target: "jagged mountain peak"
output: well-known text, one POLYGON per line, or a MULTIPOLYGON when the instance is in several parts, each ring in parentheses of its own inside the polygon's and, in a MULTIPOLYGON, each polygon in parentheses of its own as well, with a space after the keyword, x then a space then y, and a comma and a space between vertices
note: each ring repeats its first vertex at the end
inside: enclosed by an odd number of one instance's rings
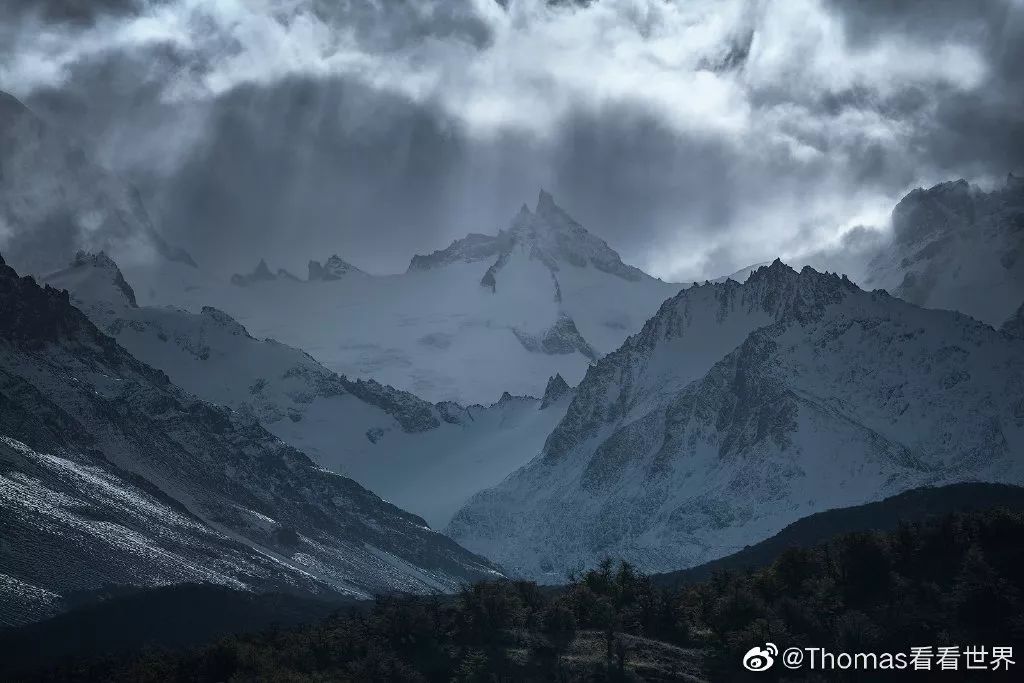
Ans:
POLYGON ((102 250, 94 253, 83 250, 78 250, 75 255, 70 265, 77 266, 89 265, 100 268, 110 270, 118 270, 117 264, 102 250))
POLYGON ((738 294, 748 305, 762 310, 777 318, 789 315, 801 320, 811 317, 824 306, 839 301, 848 292, 861 290, 845 275, 818 271, 808 265, 797 271, 777 257, 771 264, 755 269, 743 284, 730 279, 720 282, 710 282, 680 291, 676 296, 666 301, 659 312, 647 325, 658 324, 659 318, 670 317, 689 305, 693 297, 704 296, 701 292, 712 291, 720 306, 725 306, 738 294))
POLYGON ((893 234, 897 243, 910 244, 925 238, 938 231, 947 230, 961 222, 972 220, 974 212, 974 200, 977 192, 964 178, 938 184, 927 189, 918 188, 910 192, 897 204, 892 213, 893 234))
POLYGON ((1012 314, 1024 296, 1024 186, 1011 174, 1005 185, 987 192, 961 179, 909 192, 892 211, 893 240, 871 260, 864 281, 869 287, 886 289, 896 296, 921 306, 958 310, 997 327, 1012 314))
POLYGON ((301 280, 283 268, 279 268, 276 272, 272 272, 265 259, 261 258, 252 271, 246 274, 234 274, 231 278, 231 283, 237 286, 244 287, 263 282, 267 282, 279 280, 285 280, 297 282, 301 280))
POLYGON ((530 257, 541 261, 554 273, 563 267, 594 268, 632 282, 651 278, 635 267, 624 264, 619 254, 603 240, 590 233, 567 212, 557 205, 552 195, 545 190, 541 190, 538 197, 536 209, 533 213, 524 205, 513 219, 508 230, 500 231, 498 238, 498 257, 482 283, 493 288, 495 279, 510 255, 517 249, 525 251, 530 257))
POLYGON ((541 409, 545 409, 565 396, 572 392, 572 389, 564 379, 559 372, 557 373, 548 380, 542 400, 541 409))
POLYGON ((134 291, 125 278, 116 262, 102 250, 94 253, 83 250, 79 250, 72 259, 68 267, 45 276, 48 284, 71 291, 78 303, 125 305, 132 307, 138 307, 134 291))
POLYGON ((48 284, 40 286, 32 276, 20 276, 10 265, 4 264, 0 266, 0 338, 19 344, 32 346, 44 342, 65 342, 78 348, 86 348, 100 355, 108 354, 117 345, 111 338, 101 333, 87 317, 72 304, 69 289, 48 284))
POLYGON ((822 318, 829 306, 842 302, 848 294, 862 291, 847 278, 805 267, 798 272, 777 258, 771 265, 759 268, 743 284, 730 280, 685 289, 664 302, 656 314, 647 321, 640 332, 628 338, 621 347, 591 365, 578 387, 565 419, 550 435, 543 450, 547 457, 556 458, 580 444, 608 424, 616 424, 631 415, 632 406, 642 401, 648 393, 662 393, 679 390, 708 370, 722 355, 723 351, 737 347, 756 329, 778 323, 806 324, 822 318))
POLYGON ((407 271, 425 270, 455 263, 470 263, 494 258, 492 266, 480 283, 494 288, 492 280, 503 267, 511 253, 517 248, 526 252, 530 257, 544 262, 553 272, 564 266, 591 267, 633 281, 649 278, 645 273, 622 262, 620 255, 603 240, 590 233, 557 204, 550 193, 543 189, 539 192, 535 211, 523 204, 510 222, 508 228, 500 230, 497 236, 473 233, 453 242, 446 248, 427 255, 417 255, 412 258, 407 271))
MULTIPOLYGON (((554 197, 545 190, 541 189, 533 212, 524 204, 512 221, 511 230, 513 234, 520 233, 560 231, 573 232, 579 237, 594 237, 566 211, 556 203, 554 197)), ((603 244, 603 240, 598 240, 603 244)))
POLYGON ((308 281, 333 281, 338 280, 350 273, 363 273, 359 268, 346 261, 336 254, 333 254, 321 265, 320 261, 310 260, 308 264, 308 281))
POLYGON ((545 216, 552 215, 558 213, 564 213, 560 207, 556 203, 552 194, 542 188, 539 192, 536 207, 536 213, 545 216))
POLYGON ((201 310, 201 315, 233 334, 237 336, 243 336, 247 338, 252 339, 245 327, 231 316, 225 312, 212 306, 203 306, 201 310))
POLYGON ((731 281, 691 288, 668 300, 638 335, 588 368, 562 420, 550 434, 539 456, 491 490, 481 492, 452 520, 447 533, 461 543, 533 578, 557 581, 569 568, 592 565, 605 555, 622 556, 648 570, 700 562, 770 535, 789 520, 846 501, 861 502, 917 485, 963 480, 1021 481, 1024 475, 1020 454, 1024 436, 1024 368, 1019 341, 954 312, 924 310, 877 292, 864 292, 842 276, 804 268, 798 272, 778 260, 757 270, 744 285, 731 281))

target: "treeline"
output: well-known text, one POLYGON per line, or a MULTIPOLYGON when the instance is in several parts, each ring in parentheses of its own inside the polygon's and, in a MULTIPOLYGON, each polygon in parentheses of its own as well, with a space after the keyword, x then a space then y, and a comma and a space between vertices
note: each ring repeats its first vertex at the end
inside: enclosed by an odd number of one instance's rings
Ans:
MULTIPOLYGON (((997 510, 903 525, 891 533, 848 533, 814 549, 787 549, 771 566, 753 571, 719 572, 704 583, 661 588, 627 564, 607 561, 555 591, 527 582, 489 582, 468 587, 452 599, 407 596, 379 598, 372 609, 339 613, 314 625, 228 638, 211 645, 182 652, 148 652, 130 659, 64 663, 38 678, 56 681, 529 681, 674 680, 808 680, 813 675, 779 668, 756 674, 745 672, 739 664, 747 649, 770 642, 786 647, 822 647, 834 652, 909 651, 913 646, 1013 646, 1017 659, 1024 659, 1024 515, 997 510), (692 667, 696 651, 700 667, 692 667)), ((865 680, 865 672, 832 672, 819 680, 865 680)), ((943 680, 963 680, 965 676, 947 675, 943 680)))

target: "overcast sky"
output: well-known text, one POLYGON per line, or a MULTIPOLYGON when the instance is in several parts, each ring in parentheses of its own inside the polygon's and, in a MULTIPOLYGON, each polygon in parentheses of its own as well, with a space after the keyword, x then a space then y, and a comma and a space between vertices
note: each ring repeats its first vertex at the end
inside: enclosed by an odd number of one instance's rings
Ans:
POLYGON ((6 0, 0 20, 0 86, 82 139, 101 162, 138 183, 163 233, 208 266, 228 272, 250 266, 260 257, 303 273, 305 261, 335 252, 370 272, 403 271, 412 253, 434 250, 471 231, 492 233, 508 224, 517 207, 545 187, 579 220, 633 263, 660 277, 677 280, 718 275, 777 255, 796 262, 810 254, 840 253, 871 241, 906 190, 960 177, 989 186, 1024 163, 1024 0, 775 0, 562 0, 103 0, 96 2, 6 0))

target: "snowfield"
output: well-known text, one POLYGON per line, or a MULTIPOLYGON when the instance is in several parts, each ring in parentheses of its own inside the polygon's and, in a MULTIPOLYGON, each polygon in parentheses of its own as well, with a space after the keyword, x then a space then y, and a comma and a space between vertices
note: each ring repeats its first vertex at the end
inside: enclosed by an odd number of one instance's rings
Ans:
POLYGON ((454 401, 464 404, 490 404, 503 394, 540 396, 549 377, 560 373, 571 385, 580 381, 591 361, 617 348, 629 334, 636 332, 666 298, 678 292, 682 286, 663 282, 622 263, 616 253, 570 218, 545 192, 532 212, 524 206, 509 228, 496 235, 471 235, 434 254, 414 257, 407 272, 395 275, 370 275, 333 256, 325 266, 310 263, 310 280, 300 280, 262 268, 232 284, 214 280, 198 269, 164 260, 158 267, 128 267, 123 269, 142 305, 172 305, 195 312, 208 305, 227 312, 257 338, 270 338, 304 350, 333 371, 354 379, 373 379, 432 401, 454 401), (324 268, 336 274, 325 279, 324 268))
POLYGON ((457 510, 476 492, 494 485, 533 457, 565 412, 572 395, 565 392, 545 405, 541 397, 507 397, 488 405, 431 404, 412 395, 369 381, 352 381, 334 373, 300 350, 272 341, 254 339, 243 326, 219 310, 205 306, 198 315, 170 307, 139 307, 115 263, 103 253, 96 255, 80 254, 69 267, 48 276, 47 283, 71 291, 73 302, 135 357, 165 372, 175 384, 209 402, 225 406, 256 419, 273 434, 307 454, 325 469, 349 476, 392 503, 421 516, 434 528, 443 528, 457 510))

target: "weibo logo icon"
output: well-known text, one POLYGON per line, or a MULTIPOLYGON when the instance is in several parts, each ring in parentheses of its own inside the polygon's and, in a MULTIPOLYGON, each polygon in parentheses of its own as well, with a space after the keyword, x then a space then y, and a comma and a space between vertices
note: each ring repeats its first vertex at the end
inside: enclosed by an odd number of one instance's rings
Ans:
POLYGON ((756 646, 747 651, 742 660, 742 664, 747 670, 755 672, 762 672, 771 668, 774 663, 774 657, 778 655, 779 651, 777 646, 769 642, 763 648, 756 646))

